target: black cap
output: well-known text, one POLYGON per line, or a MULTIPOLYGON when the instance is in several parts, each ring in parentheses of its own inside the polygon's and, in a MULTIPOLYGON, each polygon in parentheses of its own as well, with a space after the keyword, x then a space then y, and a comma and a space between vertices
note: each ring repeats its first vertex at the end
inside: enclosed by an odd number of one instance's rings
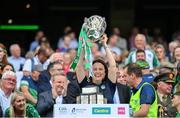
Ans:
POLYGON ((176 81, 173 80, 175 75, 174 74, 170 72, 171 73, 164 73, 159 75, 155 77, 154 81, 157 82, 161 81, 169 83, 173 83, 176 81))

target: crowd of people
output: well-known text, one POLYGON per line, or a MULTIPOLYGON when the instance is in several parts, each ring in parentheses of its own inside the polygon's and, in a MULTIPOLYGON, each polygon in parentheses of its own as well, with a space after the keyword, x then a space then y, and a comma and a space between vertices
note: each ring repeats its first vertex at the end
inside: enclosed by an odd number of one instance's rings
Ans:
POLYGON ((0 116, 11 117, 53 117, 53 110, 54 104, 77 104, 77 97, 81 95, 83 87, 96 86, 107 101, 107 104, 129 104, 133 112, 133 117, 180 117, 180 44, 179 40, 180 33, 174 33, 171 43, 167 43, 158 32, 153 36, 149 36, 147 29, 140 32, 137 27, 133 28, 132 33, 128 40, 121 36, 120 31, 117 27, 113 28, 111 35, 107 36, 105 33, 101 38, 100 43, 94 43, 91 49, 92 55, 92 72, 91 76, 89 70, 85 69, 85 52, 82 50, 79 61, 75 70, 70 69, 71 64, 77 53, 78 41, 75 34, 70 27, 67 27, 64 32, 64 36, 60 38, 57 44, 57 48, 53 49, 43 31, 37 31, 34 41, 30 44, 30 48, 25 56, 21 56, 21 47, 17 44, 11 44, 8 50, 4 44, 0 43, 0 112, 0 116), (7 54, 9 50, 10 55, 7 54))

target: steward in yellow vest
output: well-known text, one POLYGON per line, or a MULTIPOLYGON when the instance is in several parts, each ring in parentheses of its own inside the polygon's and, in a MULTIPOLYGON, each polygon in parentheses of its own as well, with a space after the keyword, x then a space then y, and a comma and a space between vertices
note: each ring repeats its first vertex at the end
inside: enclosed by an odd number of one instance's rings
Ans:
POLYGON ((131 64, 129 64, 125 69, 126 75, 127 73, 127 78, 126 78, 128 86, 130 86, 132 89, 132 94, 130 100, 130 105, 133 111, 133 117, 157 117, 157 112, 158 108, 157 101, 157 96, 156 92, 154 88, 151 84, 148 83, 143 81, 142 78, 142 71, 140 67, 137 64, 133 63, 131 64))

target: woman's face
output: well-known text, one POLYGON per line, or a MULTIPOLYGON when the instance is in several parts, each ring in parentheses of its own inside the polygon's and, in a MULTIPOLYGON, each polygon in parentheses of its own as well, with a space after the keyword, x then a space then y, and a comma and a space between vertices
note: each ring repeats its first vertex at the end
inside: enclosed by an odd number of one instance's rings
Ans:
POLYGON ((157 56, 159 60, 163 59, 164 57, 164 52, 163 48, 157 48, 156 51, 157 56))
POLYGON ((16 95, 13 105, 14 108, 19 111, 23 111, 25 108, 26 101, 24 96, 23 96, 16 94, 16 95))
POLYGON ((116 74, 117 83, 119 83, 125 85, 126 85, 126 75, 123 69, 119 69, 116 74))
POLYGON ((5 55, 4 51, 1 47, 0 50, 0 63, 5 55))
POLYGON ((172 106, 175 107, 179 106, 180 104, 180 100, 179 99, 180 97, 178 95, 174 95, 172 101, 172 106))
POLYGON ((105 69, 103 65, 101 63, 97 62, 98 63, 94 63, 93 66, 93 70, 94 76, 97 81, 102 81, 104 79, 105 75, 105 69))
POLYGON ((177 48, 173 51, 176 51, 174 53, 175 59, 176 61, 180 61, 180 48, 177 48))
POLYGON ((6 65, 2 71, 2 73, 6 72, 7 71, 13 71, 13 70, 12 66, 8 65, 6 65))

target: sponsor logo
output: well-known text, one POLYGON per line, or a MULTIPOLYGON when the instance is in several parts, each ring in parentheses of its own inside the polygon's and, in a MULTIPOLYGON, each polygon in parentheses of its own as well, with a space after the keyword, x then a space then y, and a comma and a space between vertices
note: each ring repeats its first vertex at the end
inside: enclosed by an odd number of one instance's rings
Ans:
POLYGON ((92 114, 111 114, 111 108, 109 107, 93 107, 92 110, 92 114))
POLYGON ((75 107, 71 109, 71 114, 84 114, 87 110, 88 109, 82 108, 75 108, 75 107))
POLYGON ((125 115, 125 107, 118 107, 118 114, 121 115, 125 115))
POLYGON ((67 108, 65 107, 59 107, 59 113, 62 114, 67 114, 67 108))

